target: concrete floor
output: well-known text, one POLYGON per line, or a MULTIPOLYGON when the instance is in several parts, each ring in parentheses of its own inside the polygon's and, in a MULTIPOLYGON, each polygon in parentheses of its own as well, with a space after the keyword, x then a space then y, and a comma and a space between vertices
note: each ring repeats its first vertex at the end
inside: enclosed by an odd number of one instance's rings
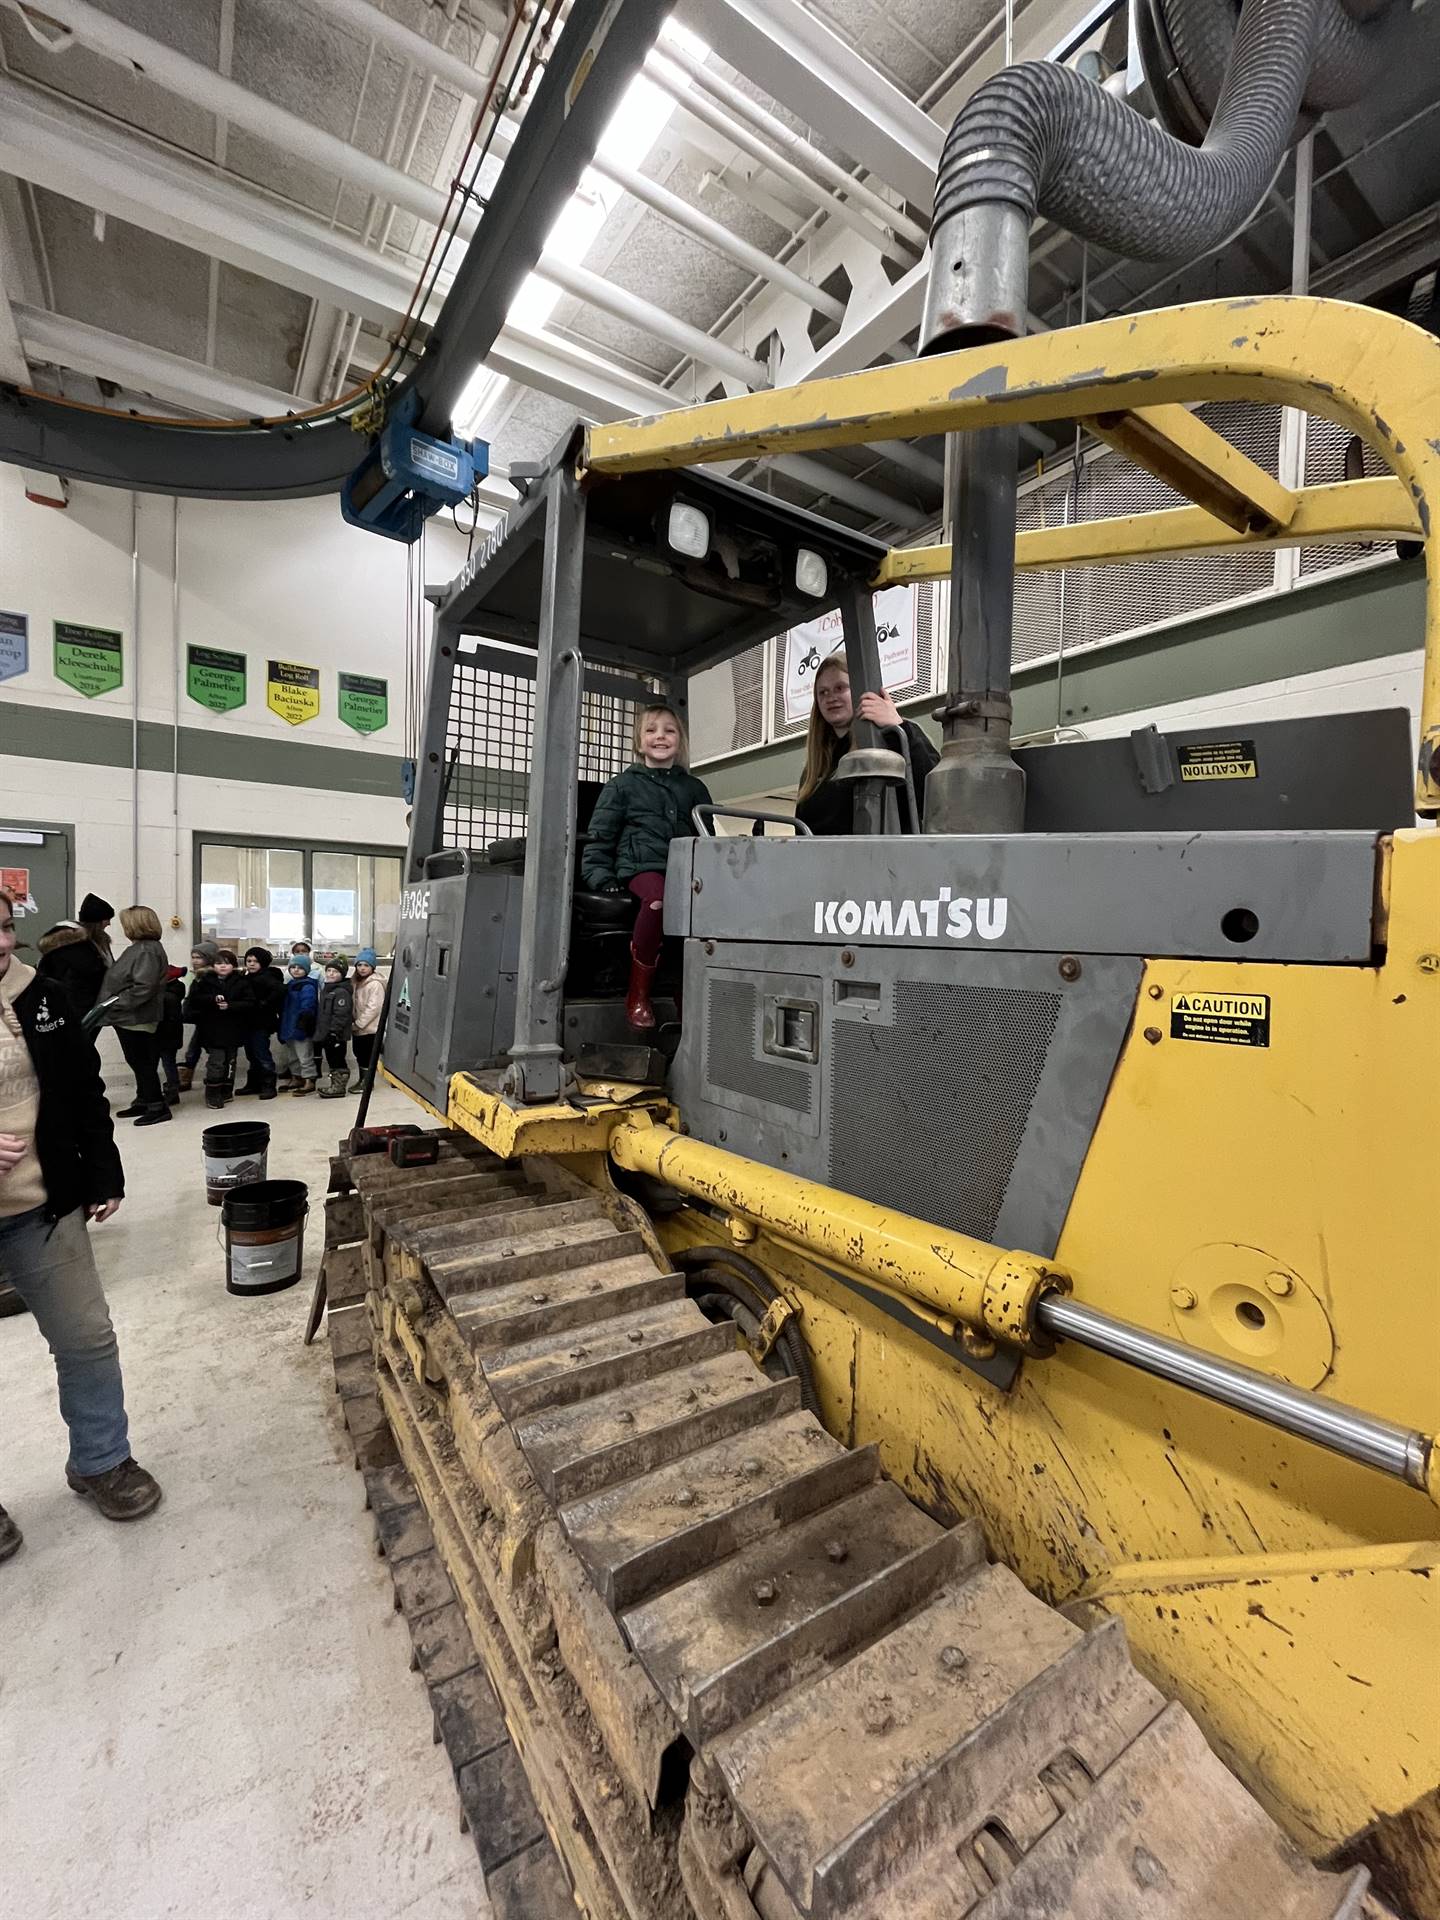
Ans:
MULTIPOLYGON (((199 1137, 207 1116, 198 1092, 185 1097, 173 1125, 141 1131, 119 1124, 130 1196, 115 1219, 95 1232, 95 1247, 120 1338, 135 1453, 166 1489, 157 1513, 128 1527, 105 1522, 64 1485, 65 1444, 49 1357, 28 1315, 0 1322, 0 1499, 25 1531, 25 1547, 0 1570, 0 1903, 7 1920, 150 1920, 207 1913, 216 1920, 286 1920, 295 1915, 472 1920, 488 1911, 472 1842, 458 1832, 458 1804, 443 1749, 433 1746, 423 1685, 408 1669, 409 1643, 346 1447, 324 1337, 307 1351, 300 1340, 319 1253, 328 1154, 353 1114, 355 1101, 237 1101, 224 1118, 263 1117, 271 1123, 270 1177, 306 1179, 315 1213, 300 1286, 252 1301, 227 1295, 215 1211, 205 1204, 199 1137)), ((390 1092, 374 1100, 373 1119, 414 1117, 410 1104, 390 1092)))

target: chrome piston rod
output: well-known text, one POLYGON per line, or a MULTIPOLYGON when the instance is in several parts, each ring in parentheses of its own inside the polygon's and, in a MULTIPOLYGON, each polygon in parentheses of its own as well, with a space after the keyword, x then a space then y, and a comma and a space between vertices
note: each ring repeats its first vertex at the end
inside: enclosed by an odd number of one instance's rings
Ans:
POLYGON ((1426 1491, 1432 1440, 1427 1435, 1276 1380, 1270 1376, 1114 1318, 1062 1296, 1048 1295, 1036 1309, 1037 1322, 1051 1335, 1092 1349, 1426 1491))

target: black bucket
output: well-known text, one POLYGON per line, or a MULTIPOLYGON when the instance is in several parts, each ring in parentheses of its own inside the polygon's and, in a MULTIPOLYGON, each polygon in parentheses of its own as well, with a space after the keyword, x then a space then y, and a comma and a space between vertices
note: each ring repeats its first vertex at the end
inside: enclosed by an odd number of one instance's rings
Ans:
POLYGON ((268 1124, 256 1122, 235 1122, 210 1127, 201 1132, 208 1205, 219 1206, 227 1193, 241 1186, 265 1181, 270 1130, 268 1124))
POLYGON ((258 1181, 230 1191, 223 1198, 221 1221, 225 1230, 227 1291, 244 1296, 267 1294, 286 1289, 299 1281, 303 1263, 304 1226, 308 1212, 308 1189, 302 1181, 258 1181))

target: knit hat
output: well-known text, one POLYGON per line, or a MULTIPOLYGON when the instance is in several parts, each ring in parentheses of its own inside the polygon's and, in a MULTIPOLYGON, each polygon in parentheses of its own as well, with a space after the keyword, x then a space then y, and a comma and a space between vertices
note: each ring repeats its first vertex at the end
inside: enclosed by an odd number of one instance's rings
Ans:
POLYGON ((348 972, 348 961, 342 956, 335 956, 323 963, 327 969, 332 968, 337 969, 343 978, 348 972))
POLYGON ((358 951, 355 957, 355 965, 366 964, 373 968, 377 965, 377 957, 375 949, 371 947, 365 947, 358 951))
POLYGON ((80 904, 77 917, 82 923, 91 923, 112 920, 115 916, 115 907, 92 893, 88 893, 80 904))
POLYGON ((217 943, 206 941, 196 942, 191 951, 192 955, 197 954, 201 955, 209 966, 213 966, 219 951, 217 943))
POLYGON ((307 977, 311 971, 311 961, 309 957, 304 955, 292 955, 288 962, 288 970, 292 972, 298 972, 307 977))
POLYGON ((218 948, 216 954, 217 963, 222 961, 235 968, 239 966, 239 959, 233 950, 226 948, 218 948))
POLYGON ((262 969, 267 969, 272 965, 273 957, 271 950, 257 944, 246 949, 243 958, 256 957, 262 969))
POLYGON ((297 947, 302 945, 306 948, 307 953, 311 951, 312 943, 302 935, 296 942, 292 943, 292 951, 297 947))

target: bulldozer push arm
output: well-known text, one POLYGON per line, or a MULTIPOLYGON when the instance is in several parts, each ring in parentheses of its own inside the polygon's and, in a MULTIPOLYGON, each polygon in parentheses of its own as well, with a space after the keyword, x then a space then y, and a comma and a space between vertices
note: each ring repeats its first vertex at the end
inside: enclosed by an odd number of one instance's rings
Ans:
POLYGON ((616 1165, 717 1206, 742 1227, 764 1226, 773 1237, 809 1258, 846 1269, 927 1314, 938 1331, 962 1342, 972 1357, 990 1358, 998 1341, 1034 1356, 1053 1353, 1056 1339, 1070 1340, 1218 1402, 1440 1498, 1433 1476, 1434 1438, 1194 1349, 1070 1299, 1072 1280, 1054 1264, 1024 1253, 1001 1249, 688 1139, 664 1127, 627 1122, 611 1134, 610 1155, 616 1165))

